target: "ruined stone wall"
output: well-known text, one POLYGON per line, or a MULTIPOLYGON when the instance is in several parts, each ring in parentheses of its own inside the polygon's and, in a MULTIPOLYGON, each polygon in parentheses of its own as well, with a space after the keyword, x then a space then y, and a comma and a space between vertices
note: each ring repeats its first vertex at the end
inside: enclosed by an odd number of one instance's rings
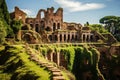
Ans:
POLYGON ((26 13, 21 10, 17 7, 15 7, 15 12, 11 13, 10 16, 11 14, 11 19, 22 20, 23 24, 25 23, 26 15, 26 13))

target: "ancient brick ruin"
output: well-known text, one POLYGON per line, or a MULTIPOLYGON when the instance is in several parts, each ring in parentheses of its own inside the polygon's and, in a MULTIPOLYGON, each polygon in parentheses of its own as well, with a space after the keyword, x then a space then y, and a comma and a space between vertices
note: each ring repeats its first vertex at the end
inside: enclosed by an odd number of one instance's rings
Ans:
MULTIPOLYGON (((93 31, 90 30, 89 27, 85 26, 83 26, 80 24, 75 23, 71 23, 63 22, 63 8, 58 8, 56 12, 54 12, 54 7, 48 8, 46 9, 48 10, 40 9, 38 12, 37 16, 34 18, 32 18, 26 17, 26 13, 25 13, 17 7, 15 7, 15 11, 12 13, 11 14, 11 18, 14 19, 18 20, 22 20, 23 24, 24 24, 22 28, 22 33, 25 30, 31 30, 36 32, 40 34, 41 34, 41 38, 43 39, 43 38, 47 40, 42 40, 48 43, 61 42, 59 43, 64 42, 96 42, 100 40, 103 40, 101 41, 106 42, 105 38, 106 36, 107 35, 102 35, 97 32, 93 31), (30 25, 30 29, 28 26, 25 25, 30 25), (42 18, 42 14, 44 15, 42 18)), ((35 38, 30 38, 34 36, 28 35, 28 33, 25 34, 21 33, 21 39, 26 41, 30 43, 40 43, 36 41, 35 38), (26 36, 28 37, 23 37, 23 35, 26 36)), ((116 41, 114 40, 114 38, 112 42, 116 41)))
MULTIPOLYGON (((22 11, 17 7, 15 7, 15 11, 12 13, 11 14, 11 18, 14 19, 18 20, 22 20, 23 24, 23 26, 21 29, 21 33, 19 34, 21 39, 19 39, 27 42, 28 43, 32 43, 29 45, 37 46, 35 45, 39 45, 35 43, 40 43, 40 40, 42 40, 42 42, 49 43, 76 43, 78 44, 74 44, 74 46, 79 45, 78 43, 87 42, 97 42, 101 41, 102 43, 100 44, 92 45, 93 47, 95 46, 98 51, 99 51, 101 55, 100 62, 100 67, 101 71, 104 75, 108 76, 108 69, 104 69, 104 66, 106 66, 105 59, 104 61, 104 56, 107 56, 109 60, 110 58, 111 60, 111 55, 114 54, 119 54, 120 52, 120 47, 112 46, 108 45, 115 42, 116 42, 116 40, 112 35, 108 34, 101 34, 96 31, 92 31, 89 27, 85 26, 81 26, 83 25, 77 23, 73 23, 63 22, 63 8, 58 8, 56 12, 54 11, 54 7, 48 8, 46 9, 48 10, 40 9, 38 12, 38 13, 35 18, 26 17, 26 13, 25 13, 22 11), (103 43, 108 43, 107 45, 103 43), (103 46, 106 45, 107 47, 103 46), (44 14, 44 16, 41 15, 44 14)), ((66 68, 67 64, 67 62, 65 59, 64 55, 60 52, 50 51, 52 52, 47 53, 47 55, 45 56, 48 60, 56 63, 57 65, 62 66, 66 68)), ((120 71, 120 69, 116 68, 114 71, 115 76, 116 75, 120 75, 119 71, 120 71)), ((83 80, 87 80, 86 77, 86 76, 91 77, 90 72, 87 72, 82 75, 85 76, 85 79, 83 80)), ((89 46, 91 46, 90 44, 89 46)))

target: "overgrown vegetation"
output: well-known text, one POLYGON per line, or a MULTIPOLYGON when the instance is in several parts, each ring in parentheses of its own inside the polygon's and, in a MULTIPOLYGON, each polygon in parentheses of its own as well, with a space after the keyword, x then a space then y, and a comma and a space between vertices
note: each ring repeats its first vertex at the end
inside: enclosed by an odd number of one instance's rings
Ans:
POLYGON ((20 45, 18 46, 6 46, 4 49, 4 46, 1 46, 0 49, 0 79, 3 80, 50 80, 50 74, 46 69, 45 71, 45 67, 41 67, 35 64, 34 62, 30 61, 29 56, 29 54, 28 56, 24 48, 22 47, 24 46, 20 46, 20 45))
POLYGON ((0 44, 4 43, 5 39, 5 37, 11 35, 13 32, 10 26, 9 27, 10 23, 10 17, 8 12, 7 7, 5 0, 1 0, 0 3, 0 44))
POLYGON ((100 33, 110 33, 104 28, 105 27, 99 24, 92 24, 88 26, 90 27, 90 29, 94 31, 96 31, 100 33))
POLYGON ((87 77, 92 79, 93 80, 97 80, 101 78, 104 80, 104 78, 100 71, 98 67, 99 57, 100 59, 100 53, 94 48, 90 48, 87 46, 82 46, 84 45, 79 46, 65 45, 48 45, 50 46, 44 45, 42 45, 38 47, 37 50, 39 49, 42 54, 43 52, 44 57, 45 56, 49 53, 49 51, 53 52, 51 51, 58 53, 56 52, 60 52, 60 54, 63 54, 65 59, 67 62, 67 69, 73 73, 76 77, 77 80, 84 80, 85 77, 86 77, 87 80, 87 77), (90 73, 91 77, 88 76, 83 76, 84 73, 90 73))

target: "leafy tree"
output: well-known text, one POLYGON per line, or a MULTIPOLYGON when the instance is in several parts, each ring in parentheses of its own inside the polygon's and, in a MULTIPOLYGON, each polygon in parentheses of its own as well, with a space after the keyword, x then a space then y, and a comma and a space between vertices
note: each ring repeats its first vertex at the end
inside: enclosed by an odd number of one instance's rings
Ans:
POLYGON ((21 31, 22 25, 22 21, 20 20, 12 20, 11 24, 11 28, 12 28, 15 35, 16 40, 18 36, 17 35, 19 31, 20 29, 21 31))
POLYGON ((0 44, 1 44, 5 41, 6 33, 6 28, 4 27, 5 21, 1 19, 0 20, 0 44))
POLYGON ((92 24, 88 26, 92 29, 91 30, 100 32, 101 33, 108 33, 107 29, 106 31, 105 29, 102 25, 98 24, 92 24))
POLYGON ((115 16, 106 16, 100 19, 100 23, 105 24, 106 29, 109 29, 107 30, 113 34, 115 34, 118 27, 119 19, 119 17, 115 16))
POLYGON ((110 32, 120 41, 120 17, 116 16, 106 16, 102 18, 99 20, 100 23, 105 24, 105 28, 110 32))
MULTIPOLYGON (((1 23, 5 23, 1 25, 3 26, 1 26, 0 27, 4 26, 3 27, 6 29, 4 29, 6 32, 7 37, 11 37, 9 36, 13 35, 13 31, 9 25, 10 25, 10 16, 8 12, 7 7, 5 0, 0 0, 0 19, 1 23)), ((2 29, 4 28, 0 28, 2 29)))
POLYGON ((0 0, 0 18, 2 18, 6 21, 9 26, 10 23, 10 17, 7 7, 5 0, 0 0))
POLYGON ((20 29, 21 29, 22 25, 22 21, 18 20, 14 20, 11 22, 11 26, 13 30, 14 34, 17 34, 20 29))

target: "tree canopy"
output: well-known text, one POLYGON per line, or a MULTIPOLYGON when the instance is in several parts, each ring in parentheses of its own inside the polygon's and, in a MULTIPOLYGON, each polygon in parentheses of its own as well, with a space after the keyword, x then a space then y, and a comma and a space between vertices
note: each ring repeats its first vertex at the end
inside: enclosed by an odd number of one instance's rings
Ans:
POLYGON ((91 30, 96 31, 98 31, 100 33, 108 33, 108 32, 102 25, 98 24, 90 24, 89 26, 91 30))
POLYGON ((106 16, 102 18, 98 21, 101 23, 106 25, 104 27, 110 32, 119 40, 120 40, 120 17, 118 16, 106 16))

